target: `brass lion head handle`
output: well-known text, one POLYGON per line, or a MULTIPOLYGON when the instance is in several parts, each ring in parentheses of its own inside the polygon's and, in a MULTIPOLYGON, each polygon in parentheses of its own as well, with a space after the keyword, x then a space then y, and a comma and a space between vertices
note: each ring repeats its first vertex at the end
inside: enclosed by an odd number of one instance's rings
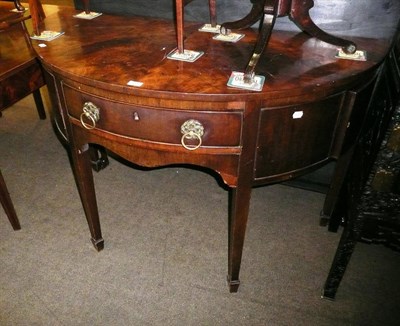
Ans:
POLYGON ((198 121, 193 119, 192 119, 185 121, 181 126, 181 132, 183 135, 181 139, 181 143, 184 148, 192 151, 198 149, 202 144, 202 137, 204 134, 204 128, 202 124, 198 121), (192 139, 197 139, 197 144, 193 145, 187 143, 187 140, 194 140, 192 139))

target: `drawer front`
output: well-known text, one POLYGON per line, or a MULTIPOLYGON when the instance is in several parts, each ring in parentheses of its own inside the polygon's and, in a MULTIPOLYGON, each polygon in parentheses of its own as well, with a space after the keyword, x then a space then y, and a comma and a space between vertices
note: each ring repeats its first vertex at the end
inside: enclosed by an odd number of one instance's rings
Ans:
POLYGON ((256 178, 260 178, 272 176, 277 176, 288 173, 299 171, 312 165, 327 159, 330 155, 335 134, 337 122, 341 108, 343 95, 342 94, 317 102, 303 105, 275 108, 263 109, 261 113, 257 152, 256 169, 256 178))
MULTIPOLYGON (((231 147, 240 146, 242 116, 242 112, 227 112, 201 111, 181 110, 147 107, 121 103, 84 93, 65 84, 63 87, 68 114, 74 118, 80 120, 83 112, 84 103, 91 102, 99 109, 99 117, 95 128, 126 137, 148 141, 170 144, 181 144, 182 138, 184 134, 181 130, 181 126, 186 122, 190 120, 194 120, 198 121, 203 129, 203 133, 201 136, 201 147, 231 147)), ((196 135, 195 137, 186 137, 184 142, 190 146, 195 146, 200 142, 196 135)), ((91 126, 92 122, 83 116, 84 122, 91 126)))

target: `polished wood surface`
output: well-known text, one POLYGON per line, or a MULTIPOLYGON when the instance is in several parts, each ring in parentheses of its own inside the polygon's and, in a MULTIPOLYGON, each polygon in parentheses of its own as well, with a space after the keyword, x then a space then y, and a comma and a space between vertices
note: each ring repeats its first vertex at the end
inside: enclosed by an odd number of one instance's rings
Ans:
MULTIPOLYGON (((99 251, 105 246, 101 231, 90 161, 89 144, 100 145, 132 162, 147 167, 166 166, 170 164, 189 164, 206 167, 219 173, 224 182, 231 188, 228 261, 228 281, 231 293, 238 290, 240 267, 252 187, 293 178, 336 158, 346 170, 353 145, 358 137, 369 96, 368 91, 374 85, 381 63, 389 48, 390 40, 358 39, 353 40, 369 54, 366 62, 337 59, 335 47, 301 33, 274 31, 267 49, 260 60, 259 73, 265 75, 266 81, 262 91, 257 92, 227 87, 227 81, 232 71, 244 71, 258 33, 250 29, 244 30, 245 36, 239 43, 225 43, 213 40, 212 35, 197 31, 202 24, 188 23, 185 28, 187 48, 204 51, 204 55, 194 63, 169 60, 165 56, 176 47, 175 22, 148 18, 104 15, 90 21, 77 19, 72 16, 79 12, 69 8, 45 6, 46 16, 43 26, 46 30, 62 30, 66 34, 42 47, 35 41, 33 45, 43 65, 54 107, 55 124, 68 142, 77 183, 94 245, 99 251), (199 122, 204 132, 182 133, 183 125, 192 120, 199 122)), ((343 183, 343 171, 335 171, 337 187, 343 183)), ((328 209, 335 206, 337 193, 331 193, 328 209)))
POLYGON ((1 95, 0 100, 0 116, 2 111, 28 95, 33 93, 39 116, 43 120, 46 116, 39 89, 44 85, 44 81, 40 64, 36 57, 35 53, 32 49, 30 43, 29 36, 24 23, 19 20, 22 18, 27 18, 28 14, 11 12, 16 7, 11 3, 0 2, 0 20, 6 23, 11 22, 13 24, 7 24, 6 28, 0 30, 0 91, 1 95))
POLYGON ((297 93, 306 101, 335 93, 338 88, 346 89, 357 81, 360 73, 368 74, 368 70, 380 62, 386 53, 389 40, 381 40, 357 39, 361 49, 368 51, 368 62, 360 62, 335 59, 336 48, 306 35, 287 32, 274 31, 271 42, 259 67, 259 73, 265 75, 268 81, 261 93, 233 89, 226 86, 231 70, 243 72, 257 36, 256 31, 246 30, 244 39, 235 44, 212 41, 211 34, 196 31, 202 24, 186 23, 186 47, 195 50, 204 50, 206 54, 193 64, 167 60, 166 55, 176 47, 175 26, 173 21, 149 20, 148 18, 104 15, 89 21, 72 19, 71 15, 80 12, 70 9, 60 10, 47 7, 47 13, 57 11, 43 23, 45 29, 69 31, 64 37, 49 43, 49 47, 40 49, 38 53, 51 63, 54 69, 73 79, 88 78, 88 84, 95 87, 117 90, 127 94, 147 95, 155 91, 159 97, 172 98, 183 95, 187 98, 194 99, 214 94, 225 99, 245 99, 249 97, 286 104, 298 101, 297 93), (139 88, 126 86, 129 80, 143 81, 143 86, 139 88), (118 57, 112 55, 107 51, 111 48, 118 50, 118 57), (65 62, 75 62, 69 66, 65 62))

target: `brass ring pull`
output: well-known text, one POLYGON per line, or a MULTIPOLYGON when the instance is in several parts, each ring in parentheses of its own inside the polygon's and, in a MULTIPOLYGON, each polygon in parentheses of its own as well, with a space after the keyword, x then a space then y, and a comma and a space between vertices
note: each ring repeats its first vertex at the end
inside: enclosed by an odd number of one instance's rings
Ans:
POLYGON ((181 138, 181 143, 184 148, 192 151, 198 149, 202 144, 202 137, 204 134, 204 128, 202 124, 198 121, 193 119, 190 119, 183 123, 181 127, 181 132, 183 135, 181 138), (198 143, 194 145, 186 143, 186 140, 191 140, 193 139, 197 139, 198 143))
POLYGON ((192 150, 191 151, 198 149, 201 146, 202 142, 202 137, 197 134, 193 132, 188 132, 190 133, 186 133, 182 136, 181 141, 182 146, 188 150, 192 150), (189 145, 185 143, 185 139, 194 139, 192 138, 197 138, 198 140, 198 144, 196 145, 189 145))
POLYGON ((95 128, 96 126, 96 122, 98 122, 100 118, 100 112, 98 107, 91 102, 85 102, 83 108, 83 112, 80 116, 80 120, 83 127, 86 129, 90 130, 95 128), (90 122, 90 123, 85 122, 84 119, 85 118, 91 121, 90 122))

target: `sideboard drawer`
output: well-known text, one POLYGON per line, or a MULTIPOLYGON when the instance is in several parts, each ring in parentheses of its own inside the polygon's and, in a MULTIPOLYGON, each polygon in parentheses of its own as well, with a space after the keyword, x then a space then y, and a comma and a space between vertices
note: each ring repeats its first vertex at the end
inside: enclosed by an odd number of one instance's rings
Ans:
POLYGON ((262 178, 268 176, 278 176, 299 171, 325 160, 330 156, 341 109, 343 101, 344 92, 317 102, 294 106, 271 108, 262 109, 261 113, 259 133, 257 149, 256 170, 256 178, 262 178))
MULTIPOLYGON (((69 116, 74 118, 80 120, 83 112, 84 103, 91 102, 99 109, 99 118, 95 125, 96 129, 135 139, 170 144, 181 144, 183 134, 180 127, 186 122, 192 120, 198 121, 201 125, 203 129, 203 133, 201 137, 201 143, 202 147, 231 147, 240 146, 241 140, 242 112, 225 112, 206 110, 202 111, 185 109, 171 109, 140 106, 118 102, 85 93, 74 88, 64 84, 63 87, 66 104, 69 116)), ((184 140, 188 145, 193 146, 199 141, 195 136, 193 140, 184 140)), ((89 126, 92 121, 85 119, 89 126)))

